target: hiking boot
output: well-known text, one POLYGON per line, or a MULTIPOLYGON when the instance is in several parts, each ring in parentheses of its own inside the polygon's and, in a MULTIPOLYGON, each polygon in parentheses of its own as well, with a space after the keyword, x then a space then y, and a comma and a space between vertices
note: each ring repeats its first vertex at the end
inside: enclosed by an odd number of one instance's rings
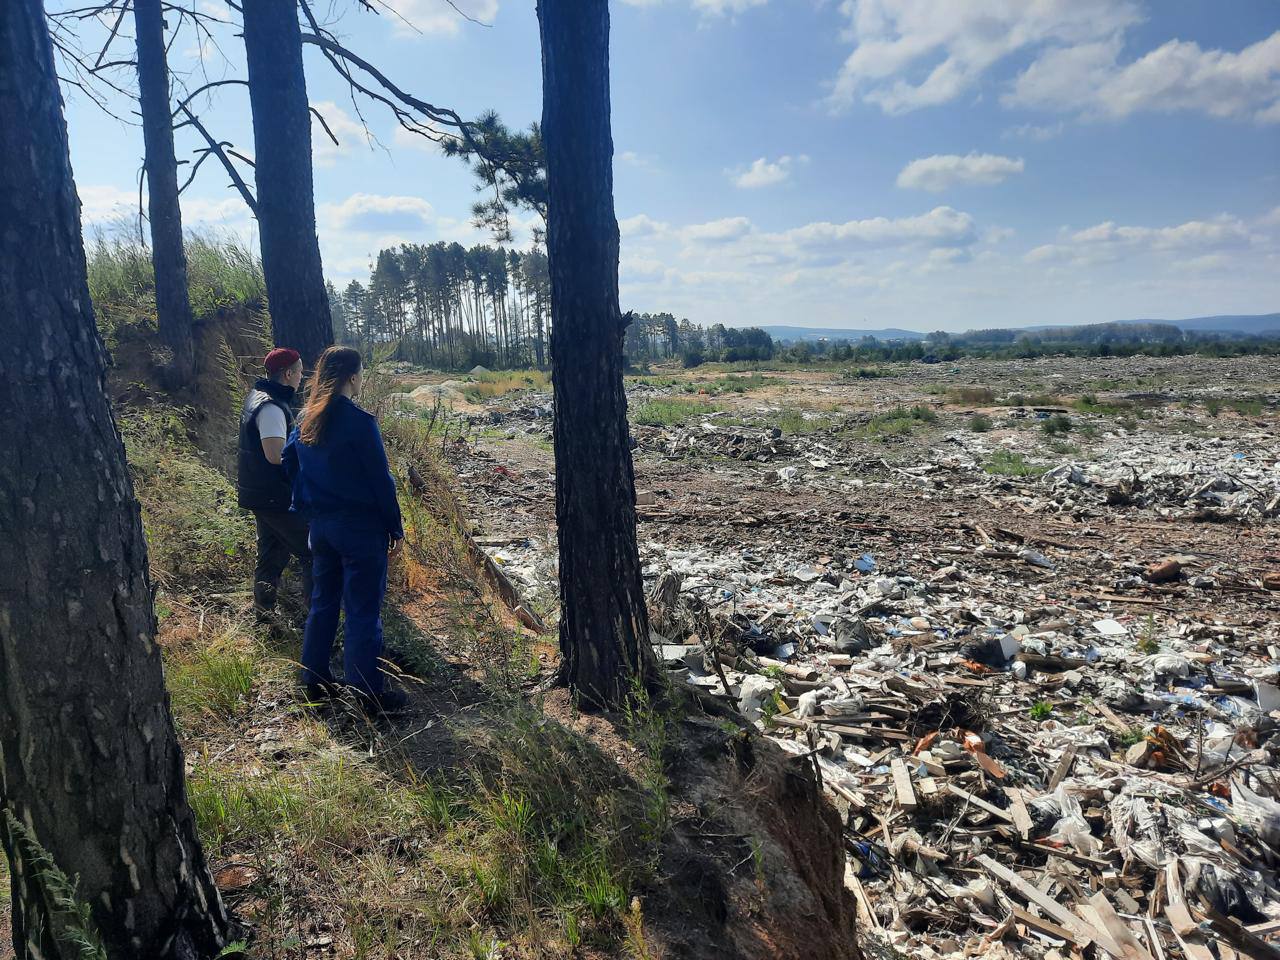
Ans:
POLYGON ((404 712, 408 708, 409 698, 404 692, 388 686, 383 692, 375 695, 352 688, 363 710, 372 716, 394 716, 404 712))
POLYGON ((254 584, 253 593, 255 609, 261 612, 270 612, 274 610, 277 601, 278 589, 276 585, 266 581, 259 581, 254 584))
POLYGON ((303 692, 306 702, 312 704, 320 704, 341 696, 341 687, 332 681, 320 681, 315 683, 308 682, 303 684, 303 692))

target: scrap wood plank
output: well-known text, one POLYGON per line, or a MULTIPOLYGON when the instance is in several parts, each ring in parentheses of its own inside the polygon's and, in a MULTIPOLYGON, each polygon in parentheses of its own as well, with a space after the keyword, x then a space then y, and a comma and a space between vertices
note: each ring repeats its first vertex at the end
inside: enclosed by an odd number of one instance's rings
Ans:
POLYGON ((1097 911, 1089 902, 1077 904, 1075 911, 1084 923, 1089 924, 1096 933, 1096 945, 1103 951, 1118 960, 1130 960, 1126 956, 1123 946, 1111 935, 1097 911))
POLYGON ((877 929, 882 929, 881 925, 868 899, 865 891, 852 864, 846 863, 845 874, 845 886, 852 891, 858 904, 858 912, 864 915, 867 921, 877 929))
POLYGON ((984 854, 975 858, 989 873, 1013 889, 1025 900, 1036 905, 1057 923, 1072 934, 1071 940, 1083 948, 1098 939, 1086 923, 1055 900, 1040 891, 1011 870, 994 860, 989 856, 984 854))
POLYGON ((1021 790, 1014 788, 1006 788, 1005 792, 1009 796, 1011 803, 1010 810, 1013 824, 1024 840, 1028 838, 1033 826, 1033 821, 1025 804, 1021 790))
POLYGON ((1121 952, 1115 955, 1123 960, 1153 960, 1150 954, 1115 911, 1105 894, 1101 890, 1089 898, 1088 904, 1101 923, 1103 929, 1117 945, 1121 952))
POLYGON ((1149 917, 1143 919, 1144 928, 1151 950, 1157 960, 1166 960, 1162 943, 1159 935, 1151 918, 1149 917))
POLYGON ((1188 960, 1215 960, 1214 955, 1199 937, 1192 937, 1188 939, 1174 929, 1174 936, 1188 960))
POLYGON ((1075 938, 1072 932, 1057 924, 1045 918, 1037 916, 1014 904, 1012 908, 1012 916, 1025 925, 1041 933, 1061 941, 1074 942, 1075 938))
POLYGON ((1198 932, 1198 926, 1188 911, 1183 892, 1177 861, 1172 859, 1166 866, 1164 872, 1166 898, 1165 915, 1176 933, 1182 937, 1198 932))
POLYGON ((903 810, 909 812, 914 812, 917 807, 917 800, 912 785, 910 773, 903 758, 895 758, 891 763, 891 770, 898 803, 903 810))
POLYGON ((1000 808, 976 796, 950 782, 945 786, 949 792, 984 811, 989 813, 1012 824, 1014 822, 1012 814, 1008 811, 1000 808))
POLYGON ((1202 909, 1196 908, 1196 915, 1202 918, 1209 926, 1219 947, 1228 944, 1235 950, 1255 960, 1280 960, 1280 948, 1250 931, 1237 921, 1206 906, 1202 909))
POLYGON ((1056 790, 1058 786, 1070 773, 1075 761, 1077 753, 1077 746, 1073 743, 1064 752, 1052 776, 1048 786, 1050 792, 1056 790))

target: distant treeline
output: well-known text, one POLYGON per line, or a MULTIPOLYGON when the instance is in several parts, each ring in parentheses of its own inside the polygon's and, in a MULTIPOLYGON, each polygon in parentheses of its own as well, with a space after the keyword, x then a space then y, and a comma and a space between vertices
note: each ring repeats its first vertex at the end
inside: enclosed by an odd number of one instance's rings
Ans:
POLYGON ((367 286, 353 280, 341 290, 327 285, 337 340, 370 349, 375 344, 396 343, 395 358, 448 369, 469 369, 478 364, 490 367, 517 368, 546 365, 549 357, 550 285, 546 254, 538 248, 523 252, 482 245, 466 248, 458 243, 436 242, 428 245, 408 244, 380 251, 367 286))
MULTIPOLYGON (((523 252, 480 244, 467 248, 457 243, 436 242, 428 245, 408 244, 380 251, 367 285, 354 280, 341 289, 327 285, 337 341, 369 349, 378 344, 395 344, 394 358, 445 369, 466 370, 478 365, 494 368, 547 367, 550 355, 550 285, 546 253, 539 247, 523 252)), ((634 365, 676 358, 693 367, 705 361, 767 361, 773 358, 775 345, 769 334, 757 328, 735 329, 718 324, 706 329, 669 313, 631 314, 623 345, 628 363, 634 365)))

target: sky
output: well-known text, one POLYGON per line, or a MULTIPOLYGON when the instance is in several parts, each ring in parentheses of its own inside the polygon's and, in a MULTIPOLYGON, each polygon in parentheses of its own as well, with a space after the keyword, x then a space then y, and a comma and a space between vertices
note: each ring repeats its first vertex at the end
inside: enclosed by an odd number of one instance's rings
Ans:
MULTIPOLYGON (((616 210, 622 235, 621 291, 624 310, 667 311, 701 324, 823 326, 861 330, 895 325, 923 331, 1280 311, 1280 3, 1267 0, 612 0, 611 66, 616 210)), ((335 146, 313 122, 318 229, 326 274, 337 285, 366 278, 378 249, 404 242, 491 242, 469 219, 475 181, 461 163, 398 127, 385 108, 357 99, 313 47, 306 50, 308 94, 340 142, 335 146)), ((540 119, 540 54, 533 0, 388 0, 381 16, 361 10, 353 0, 316 0, 316 11, 345 42, 409 92, 470 117, 492 108, 514 128, 540 119)), ((77 89, 66 88, 72 158, 87 230, 105 229, 136 212, 142 138, 125 96, 108 96, 115 120, 77 89)), ((182 195, 185 225, 256 237, 252 217, 212 160, 182 195)), ((171 44, 171 65, 188 91, 208 79, 243 76, 242 42, 228 25, 212 44, 181 33, 171 44)), ((217 135, 253 156, 247 90, 230 85, 198 99, 199 114, 217 135)), ((191 158, 199 143, 188 129, 178 134, 178 158, 191 158)), ((219 0, 183 0, 211 15, 231 17, 219 0)), ((514 244, 527 246, 534 215, 519 215, 514 244)))

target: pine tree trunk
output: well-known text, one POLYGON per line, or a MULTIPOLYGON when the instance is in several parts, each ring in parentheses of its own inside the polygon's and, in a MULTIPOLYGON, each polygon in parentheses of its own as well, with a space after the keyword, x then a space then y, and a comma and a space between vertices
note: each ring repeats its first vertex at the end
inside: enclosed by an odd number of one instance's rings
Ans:
POLYGON ((159 335, 172 354, 167 373, 170 389, 189 382, 195 371, 194 323, 188 293, 187 266, 184 247, 171 114, 163 16, 160 0, 133 0, 139 92, 145 150, 145 164, 159 335))
MULTIPOLYGON (((0 459, 0 535, 7 548, 0 570, 0 804, 77 884, 110 957, 212 958, 224 943, 229 923, 205 863, 185 793, 183 756, 175 737, 157 649, 145 541, 121 442, 105 393, 105 353, 94 322, 59 90, 41 0, 5 0, 0 6, 0 249, 0 448, 11 454, 0 459), (32 442, 32 425, 40 424, 41 442, 32 442)), ((3 829, 4 846, 11 857, 15 946, 19 960, 73 957, 57 943, 60 926, 28 856, 14 855, 15 835, 3 829)))
POLYGON ((326 294, 315 220, 310 118, 296 0, 254 0, 243 4, 243 20, 255 148, 255 173, 261 250, 275 344, 299 350, 308 368, 334 338, 326 294))
POLYGON ((609 21, 607 0, 539 0, 537 8, 541 32, 544 100, 542 129, 546 152, 548 188, 548 255, 550 263, 554 402, 554 438, 561 611, 560 638, 565 680, 584 704, 618 708, 630 698, 637 683, 647 687, 655 675, 636 539, 635 489, 622 370, 623 323, 618 296, 619 235, 613 202, 608 53, 609 21))

